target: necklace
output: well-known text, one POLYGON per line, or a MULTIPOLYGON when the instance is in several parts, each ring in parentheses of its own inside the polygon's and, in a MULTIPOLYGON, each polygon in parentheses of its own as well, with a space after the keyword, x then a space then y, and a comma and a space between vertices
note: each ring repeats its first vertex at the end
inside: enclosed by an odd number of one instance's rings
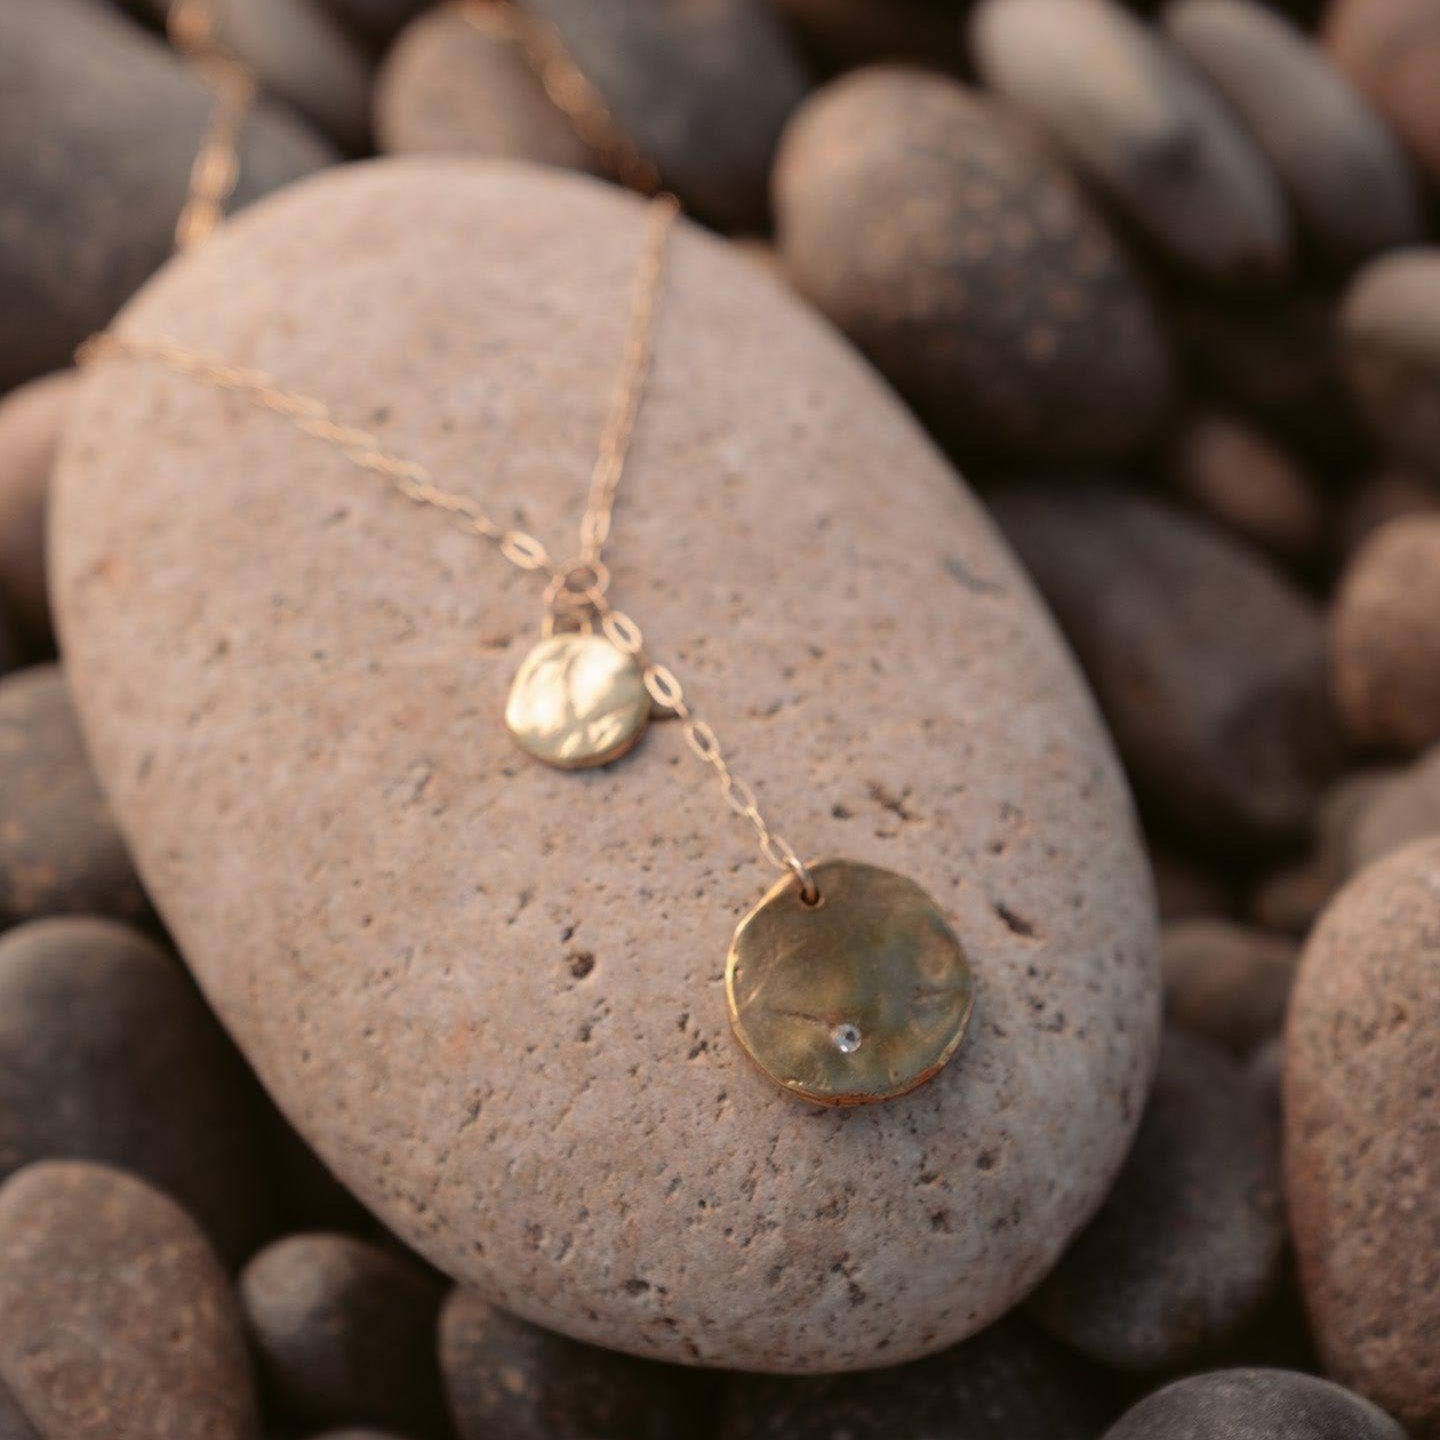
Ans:
POLYGON ((911 879, 875 866, 836 858, 808 864, 765 816, 754 788, 734 771, 715 731, 695 710, 675 672, 647 655, 640 625, 609 601, 611 578, 604 556, 620 486, 650 372, 669 241, 680 210, 672 195, 652 199, 620 368, 592 470, 577 552, 559 562, 534 534, 500 525, 468 494, 443 487, 423 464, 391 453, 373 433, 346 424, 322 401, 284 387, 274 376, 165 337, 98 334, 80 348, 82 365, 123 359, 156 363, 206 386, 238 395, 344 455, 355 467, 385 480, 405 499, 443 514, 519 569, 544 578, 542 634, 513 676, 503 720, 517 744, 536 761, 565 771, 608 765, 638 745, 655 714, 678 721, 688 748, 715 773, 726 805, 752 827, 761 856, 782 874, 734 929, 724 975, 731 1028, 742 1049, 766 1076, 794 1096, 823 1105, 859 1105, 899 1097, 924 1083, 946 1064, 962 1041, 975 1000, 973 978, 962 946, 933 900, 911 879))

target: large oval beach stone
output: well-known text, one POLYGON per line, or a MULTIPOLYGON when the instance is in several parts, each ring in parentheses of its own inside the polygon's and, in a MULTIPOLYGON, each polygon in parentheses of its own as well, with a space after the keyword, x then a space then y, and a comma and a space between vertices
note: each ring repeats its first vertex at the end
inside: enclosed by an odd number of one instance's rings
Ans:
MULTIPOLYGON (((616 517, 613 592, 677 671, 767 810, 808 856, 840 855, 909 874, 935 898, 967 950, 978 988, 968 1040, 940 1077, 909 1097, 857 1113, 821 1113, 772 1087, 728 1035, 722 980, 731 930, 772 879, 674 724, 658 724, 624 762, 577 776, 541 767, 516 750, 501 721, 510 678, 539 633, 542 585, 275 416, 150 363, 113 361, 87 376, 57 475, 57 613, 96 760, 159 908, 213 1003, 280 1106, 341 1179, 413 1247, 499 1305, 576 1337, 655 1357, 781 1372, 897 1363, 976 1332, 1032 1288, 1106 1193, 1139 1119, 1155 1053, 1158 1003, 1152 902, 1125 789, 1095 710, 1030 587, 973 498, 863 362, 764 269, 687 223, 677 233, 659 319, 655 369, 616 517)), ((619 357, 646 218, 641 200, 582 176, 468 162, 411 159, 339 171, 287 192, 166 271, 124 317, 130 334, 168 333, 273 371, 559 549, 574 529, 619 357)))

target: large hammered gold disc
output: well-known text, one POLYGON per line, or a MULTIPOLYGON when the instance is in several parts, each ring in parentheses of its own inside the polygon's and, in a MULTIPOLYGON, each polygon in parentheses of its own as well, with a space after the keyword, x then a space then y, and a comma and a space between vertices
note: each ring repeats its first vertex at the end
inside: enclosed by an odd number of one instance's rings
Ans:
POLYGON ((960 943, 929 895, 905 876, 867 865, 833 859, 810 867, 823 901, 807 907, 793 877, 778 882, 735 929, 725 978, 730 1017, 738 1041, 755 1063, 782 1088, 818 1104, 844 1106, 872 1103, 900 1096, 926 1082, 944 1066, 960 1044, 974 1003, 974 979, 960 943))
POLYGON ((649 720, 650 702, 639 663, 600 635, 568 631, 543 639, 526 657, 512 683, 505 714, 506 725, 520 746, 538 760, 562 770, 601 766, 620 757, 637 743, 649 720))

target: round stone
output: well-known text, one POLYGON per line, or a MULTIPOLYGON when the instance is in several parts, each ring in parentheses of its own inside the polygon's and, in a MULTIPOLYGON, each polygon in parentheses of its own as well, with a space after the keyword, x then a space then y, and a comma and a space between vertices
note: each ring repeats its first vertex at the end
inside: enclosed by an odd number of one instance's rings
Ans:
POLYGON ((648 721, 650 703, 639 664, 601 636, 573 631, 548 637, 531 650, 514 678, 504 716, 511 734, 527 754, 561 770, 602 766, 626 753, 639 739, 648 721))
MULTIPOLYGON (((269 1092, 336 1177, 425 1258, 524 1319, 641 1355, 719 1367, 819 1372, 900 1362, 975 1334, 1031 1291, 1108 1191, 1133 1137, 1153 1065, 1159 1001, 1150 885, 1119 766, 1073 663, 978 502, 868 366, 771 274, 688 222, 675 232, 649 390, 625 480, 612 561, 625 606, 685 682, 767 811, 812 855, 862 858, 917 878, 964 939, 978 998, 962 1051, 937 1081, 885 1106, 803 1106, 758 1072, 731 1038, 722 982, 732 930, 768 884, 749 827, 733 818, 676 724, 656 723, 625 763, 573 775, 528 761, 502 724, 507 690, 537 635, 542 585, 285 424, 153 365, 103 364, 85 374, 54 479, 53 585, 68 667, 100 774, 169 929, 269 1092)), ((643 202, 575 174, 451 160, 391 160, 330 171, 235 220, 152 285, 121 322, 132 334, 170 333, 280 375, 454 484, 497 461, 476 497, 540 537, 570 534, 609 399, 646 223, 643 202)))
POLYGON ((936 1074, 959 1047, 974 1003, 973 978, 962 947, 932 899, 911 879, 876 867, 836 859, 811 868, 821 899, 808 905, 793 877, 780 880, 736 928, 726 970, 727 997, 734 1034, 747 1054, 775 1082, 800 1097, 825 1105, 866 1105, 908 1093, 936 1074))

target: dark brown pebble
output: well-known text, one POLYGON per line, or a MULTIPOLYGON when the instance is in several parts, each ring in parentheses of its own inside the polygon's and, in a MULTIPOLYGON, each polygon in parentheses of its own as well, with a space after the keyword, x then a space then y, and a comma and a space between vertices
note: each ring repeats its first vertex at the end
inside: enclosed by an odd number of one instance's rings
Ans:
POLYGON ((1164 10, 1164 32, 1235 107, 1282 181, 1301 226, 1320 254, 1336 267, 1348 268, 1379 251, 1419 240, 1425 232, 1416 182, 1408 157, 1387 125, 1309 36, 1272 9, 1253 0, 1177 0, 1164 10))
POLYGON ((1289 1371, 1248 1368, 1216 1371, 1176 1381, 1137 1404, 1104 1435, 1104 1440, 1406 1440, 1400 1427, 1377 1407, 1337 1385, 1311 1375, 1289 1371))
POLYGON ((1052 139, 1166 257, 1206 281, 1223 284, 1276 281, 1288 271, 1291 258, 1290 222, 1285 200, 1273 170, 1224 100, 1160 35, 1114 0, 985 0, 971 15, 970 44, 977 69, 987 84, 1044 126, 1052 139))
POLYGON ((1203 522, 1140 495, 1102 485, 1019 485, 995 496, 994 513, 1058 616, 1099 698, 1144 805, 1179 833, 1228 853, 1273 849, 1300 840, 1308 828, 1320 786, 1337 761, 1335 727, 1330 707, 1323 621, 1317 607, 1261 558, 1203 522))
POLYGON ((864 1373, 801 1380, 755 1375, 730 1376, 719 1440, 894 1440, 900 1437, 976 1440, 1090 1440, 1112 1412, 1110 1381, 1020 1319, 1011 1316, 962 1344, 918 1362, 864 1373))
POLYGON ((257 1240, 266 1222, 269 1182, 254 1083, 178 962, 148 938, 114 921, 62 917, 23 924, 0 937, 0 1176, 39 1159, 68 1158, 100 1161, 132 1172, 176 1197, 206 1227, 220 1252, 237 1265, 257 1240))
POLYGON ((1150 1370, 1195 1361, 1239 1331, 1273 1292, 1279 1279, 1283 1241, 1277 1136, 1266 1097, 1228 1054, 1204 1039, 1168 1029, 1158 1071, 1136 1143, 1107 1201, 1031 1299, 1028 1310, 1052 1333, 1098 1363, 1126 1370, 1150 1370))
POLYGON ((1234 898, 1230 886, 1218 875, 1190 857, 1151 843, 1150 856, 1161 921, 1172 921, 1198 916, 1228 913, 1233 908, 1234 898))
POLYGON ((823 71, 832 72, 887 60, 915 61, 945 70, 957 70, 963 65, 963 0, 769 0, 772 5, 794 25, 808 54, 823 71))
POLYGON ((1383 1406, 1418 1437, 1440 1436, 1440 1098, 1440 928, 1440 839, 1410 845, 1364 870, 1331 904, 1305 947, 1287 1022, 1284 1086, 1286 1192, 1302 1290, 1326 1372, 1383 1406))
POLYGON ((193 1220, 173 1200, 123 1172, 88 1163, 64 1161, 33 1164, 0 1187, 0 1374, 16 1405, 45 1440, 257 1440, 259 1428, 246 1347, 238 1311, 222 1264, 193 1220))
POLYGON ((895 68, 874 68, 835 81, 809 100, 786 131, 774 179, 780 252, 793 282, 860 345, 943 439, 962 450, 1014 456, 1092 457, 1131 451, 1151 438, 1169 406, 1172 376, 1159 325, 1132 265, 1075 183, 1016 118, 981 94, 947 78, 895 68))
POLYGON ((1324 13, 1323 40, 1331 55, 1388 120, 1436 184, 1440 184, 1440 0, 1331 0, 1324 13))
POLYGON ((708 1401, 709 1383, 704 1375, 583 1344, 500 1311, 469 1290, 457 1289, 446 1300, 440 1319, 439 1354, 449 1408, 461 1440, 638 1440, 693 1440, 707 1434, 713 1409, 708 1401))
MULTIPOLYGON (((351 34, 314 0, 225 0, 216 7, 216 31, 219 41, 252 69, 265 91, 285 102, 348 152, 357 154, 368 147, 368 111, 369 67, 364 53, 351 34)), ((132 0, 159 25, 164 25, 172 0, 132 0)))
POLYGON ((78 377, 75 370, 62 370, 29 383, 0 399, 0 606, 7 610, 31 653, 45 653, 53 643, 46 584, 45 516, 49 477, 78 377))
POLYGON ((1338 707, 1349 737, 1358 747, 1413 754, 1440 739, 1440 515, 1421 515, 1393 520, 1372 535, 1346 567, 1333 602, 1331 632, 1333 678, 1338 707))
POLYGON ((274 1242, 252 1258, 239 1279, 240 1294, 265 1391, 279 1412, 294 1421, 314 1425, 374 1424, 430 1435, 444 1430, 444 1408, 435 1356, 435 1326, 445 1286, 430 1272, 407 1257, 345 1234, 294 1235, 274 1242))
POLYGON ((149 906, 127 851, 91 771, 60 667, 46 665, 27 668, 0 680, 0 791, 5 801, 4 823, 0 825, 0 920, 14 922, 53 914, 96 914, 135 920, 147 916, 149 906))
POLYGON ((1394 459, 1440 476, 1440 245, 1395 252, 1376 259, 1359 272, 1345 296, 1339 319, 1339 361, 1354 401, 1373 434, 1394 459))
MULTIPOLYGON (((0 295, 0 389, 67 364, 80 341, 107 324, 123 301, 169 257, 194 158, 212 118, 213 100, 205 84, 158 39, 110 8, 83 0, 0 0, 0 235, 0 295)), ((297 120, 264 103, 248 119, 241 141, 242 161, 235 201, 237 207, 334 159, 333 151, 297 120)))
POLYGON ((619 125, 695 216, 731 233, 763 230, 768 218, 767 185, 773 153, 788 115, 804 96, 808 77, 783 22, 760 0, 674 0, 659 6, 648 0, 517 0, 519 7, 554 27, 572 61, 593 85, 619 125))
POLYGON ((571 120, 554 105, 516 41, 497 29, 483 29, 471 21, 476 7, 464 0, 424 12, 397 38, 378 74, 374 96, 375 128, 379 147, 390 153, 451 153, 522 160, 580 170, 599 170, 599 158, 580 138, 571 120))
POLYGON ((1196 918, 1167 924, 1162 931, 1162 967, 1167 1018, 1180 1028, 1203 1036, 1238 1056, 1248 1055, 1259 1043, 1279 1033, 1299 953, 1291 939, 1219 918, 1196 918))
POLYGON ((1260 547, 1290 566, 1306 566, 1317 560, 1326 528, 1324 502, 1313 478, 1298 459, 1275 440, 1236 415, 1213 411, 1191 415, 1179 429, 1168 451, 1167 470, 1175 490, 1227 530, 1260 547))

